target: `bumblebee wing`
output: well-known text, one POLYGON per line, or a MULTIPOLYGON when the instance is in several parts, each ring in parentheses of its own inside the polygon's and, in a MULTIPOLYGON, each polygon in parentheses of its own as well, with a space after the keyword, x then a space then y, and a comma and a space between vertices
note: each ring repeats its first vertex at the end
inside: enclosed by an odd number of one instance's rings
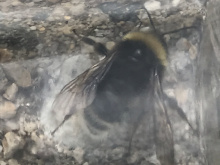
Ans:
POLYGON ((62 121, 58 126, 51 134, 55 133, 58 128, 73 114, 78 110, 81 110, 85 108, 90 105, 93 101, 96 95, 96 90, 98 85, 103 78, 106 74, 111 66, 114 57, 113 55, 106 58, 104 59, 80 75, 75 79, 71 81, 66 85, 64 87, 54 100, 51 111, 59 117, 58 121, 62 121))
POLYGON ((166 107, 164 103, 163 97, 163 93, 161 85, 158 77, 157 75, 154 81, 155 81, 155 97, 157 105, 157 107, 154 112, 154 124, 156 152, 159 160, 160 160, 161 164, 166 165, 173 165, 175 164, 174 159, 174 148, 173 137, 173 133, 170 121, 168 116, 166 107))
POLYGON ((183 120, 188 124, 192 131, 193 131, 194 135, 199 136, 199 132, 195 129, 189 121, 185 113, 181 107, 180 108, 176 100, 175 99, 170 97, 164 93, 164 99, 168 105, 171 110, 176 111, 181 118, 183 120))

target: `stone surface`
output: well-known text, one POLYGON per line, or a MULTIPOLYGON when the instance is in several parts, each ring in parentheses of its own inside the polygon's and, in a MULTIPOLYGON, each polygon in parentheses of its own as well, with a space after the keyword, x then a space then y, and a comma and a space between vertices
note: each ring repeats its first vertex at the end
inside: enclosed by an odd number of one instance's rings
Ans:
POLYGON ((0 91, 6 90, 5 89, 5 88, 8 82, 8 79, 7 79, 5 74, 0 64, 0 91))
POLYGON ((32 26, 31 25, 30 30, 34 30, 33 31, 37 29, 37 27, 36 26, 32 26))
POLYGON ((52 3, 56 3, 60 1, 61 0, 48 0, 48 2, 52 3))
POLYGON ((83 161, 84 152, 86 152, 81 148, 77 147, 73 152, 73 157, 75 158, 78 163, 82 163, 83 161))
POLYGON ((18 88, 16 84, 14 83, 12 83, 7 89, 3 95, 3 97, 7 99, 8 100, 13 100, 14 99, 16 94, 18 90, 18 88))
POLYGON ((10 120, 6 120, 5 123, 5 127, 8 131, 12 131, 19 130, 20 126, 20 125, 19 121, 16 121, 16 119, 12 119, 10 120))
POLYGON ((173 0, 172 3, 172 4, 175 8, 180 2, 180 0, 173 0))
POLYGON ((13 0, 11 4, 11 5, 15 7, 23 4, 18 0, 13 0))
POLYGON ((6 49, 1 49, 0 47, 0 64, 2 62, 6 62, 10 61, 10 60, 12 56, 10 51, 6 49))
POLYGON ((3 148, 0 144, 0 155, 2 152, 3 148))
MULTIPOLYGON (((137 132, 136 139, 132 144, 132 153, 130 159, 123 157, 123 150, 126 150, 128 141, 126 140, 119 145, 113 140, 114 145, 108 148, 97 145, 95 149, 83 149, 74 147, 70 149, 56 142, 45 127, 52 126, 53 118, 44 112, 50 109, 55 96, 66 83, 73 79, 83 71, 99 61, 99 58, 92 47, 81 45, 81 38, 84 36, 94 38, 95 41, 105 44, 108 49, 111 49, 114 44, 121 40, 122 36, 128 32, 138 29, 141 21, 142 23, 141 29, 145 30, 149 30, 150 25, 148 17, 141 1, 132 0, 128 2, 127 0, 117 1, 97 1, 73 0, 69 1, 53 0, 17 0, 7 1, 0 1, 0 62, 11 62, 11 64, 7 63, 1 64, 0 67, 9 65, 3 70, 0 68, 0 102, 4 101, 3 94, 5 98, 7 88, 13 83, 18 86, 18 91, 12 98, 13 92, 9 95, 11 96, 13 103, 20 106, 15 117, 8 120, 0 120, 0 127, 4 129, 2 136, 8 132, 14 130, 20 138, 26 140, 26 144, 21 158, 17 159, 17 155, 10 157, 18 160, 19 164, 23 165, 29 164, 50 165, 85 164, 83 165, 104 164, 116 165, 123 164, 139 164, 144 165, 159 164, 158 160, 149 158, 155 150, 148 152, 150 147, 146 145, 147 151, 145 154, 137 149, 140 144, 148 145, 150 137, 142 137, 141 131, 137 132), (45 116, 45 122, 38 123, 41 116, 45 116), (54 149, 56 145, 59 145, 58 150, 54 149), (48 102, 49 106, 42 106, 48 102), (143 139, 142 143, 137 143, 143 139)), ((169 75, 168 82, 168 90, 173 91, 173 96, 177 96, 178 102, 186 107, 184 110, 190 118, 194 112, 194 104, 195 98, 188 91, 190 85, 194 85, 194 79, 192 64, 196 61, 199 45, 198 39, 196 30, 188 29, 188 30, 166 35, 169 55, 171 62, 171 68, 173 72, 169 75), (183 89, 180 87, 179 82, 183 83, 183 89)), ((179 28, 193 25, 200 26, 203 10, 197 1, 175 0, 170 1, 166 0, 146 0, 145 6, 151 14, 155 26, 158 31, 163 32, 171 31, 179 28)), ((174 134, 175 142, 181 146, 176 157, 178 162, 185 162, 190 157, 189 164, 196 163, 193 158, 198 160, 204 156, 198 155, 196 148, 196 143, 189 139, 197 139, 191 134, 189 129, 185 129, 186 125, 179 116, 177 122, 175 116, 171 113, 169 117, 174 125, 174 134)), ((68 131, 63 137, 62 141, 73 140, 71 134, 64 126, 60 129, 68 131)), ((147 128, 152 123, 149 119, 142 127, 147 128)), ((69 125, 71 131, 73 125, 69 125)), ((0 160, 4 153, 0 154, 0 160)), ((103 141, 99 143, 106 144, 103 141)), ((8 160, 5 160, 8 165, 8 160)), ((192 120, 193 123, 197 121, 192 120)))
POLYGON ((7 64, 3 64, 2 66, 6 74, 14 81, 15 81, 16 84, 21 87, 29 87, 31 84, 31 77, 30 73, 27 69, 20 65, 16 63, 9 63, 7 64))
POLYGON ((27 122, 24 127, 24 130, 29 133, 30 133, 37 129, 37 124, 33 122, 27 122))
POLYGON ((8 165, 20 165, 17 160, 13 159, 9 159, 8 161, 8 165))
POLYGON ((195 60, 198 55, 198 52, 197 47, 191 44, 190 49, 189 47, 189 52, 190 58, 191 60, 195 60))
POLYGON ((4 101, 0 102, 0 119, 6 119, 13 118, 16 114, 16 110, 17 108, 15 104, 9 101, 4 101))
POLYGON ((150 1, 145 2, 144 7, 149 11, 153 11, 157 10, 161 8, 161 2, 159 1, 154 0, 150 0, 150 1))
POLYGON ((76 16, 77 15, 83 14, 85 11, 85 4, 84 3, 80 3, 80 4, 72 6, 70 9, 70 12, 71 14, 76 16))
POLYGON ((122 147, 118 147, 114 149, 111 151, 112 156, 111 154, 111 156, 113 160, 117 160, 122 159, 125 153, 125 149, 122 147))
POLYGON ((0 160, 0 165, 7 165, 7 163, 3 161, 0 160))
POLYGON ((22 149, 25 143, 23 139, 19 136, 16 134, 12 132, 8 132, 7 134, 6 132, 4 139, 2 141, 4 152, 4 158, 11 158, 15 152, 19 149, 22 149))
POLYGON ((182 38, 178 40, 176 44, 177 49, 181 51, 185 51, 189 50, 190 46, 190 44, 187 40, 186 38, 182 38))
POLYGON ((106 43, 106 47, 109 51, 110 50, 115 46, 115 42, 110 41, 106 43))

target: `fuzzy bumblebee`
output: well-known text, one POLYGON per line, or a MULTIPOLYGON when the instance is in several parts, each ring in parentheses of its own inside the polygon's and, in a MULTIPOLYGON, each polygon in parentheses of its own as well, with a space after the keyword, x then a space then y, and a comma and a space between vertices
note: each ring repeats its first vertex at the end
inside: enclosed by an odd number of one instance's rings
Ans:
MULTIPOLYGON (((109 129, 108 128, 109 123, 120 122, 125 114, 133 111, 140 112, 147 111, 146 102, 142 99, 144 95, 153 96, 154 84, 154 75, 156 72, 161 80, 164 68, 167 64, 167 57, 166 50, 160 39, 152 33, 132 32, 124 36, 122 40, 107 54, 107 57, 80 75, 74 80, 68 83, 61 91, 56 98, 53 105, 52 110, 53 113, 57 113, 61 110, 63 115, 58 117, 61 118, 63 122, 72 115, 80 113, 85 117, 88 129, 92 134, 101 130, 109 129), (135 101, 141 103, 134 107, 129 104, 135 101)), ((53 133, 57 130, 56 128, 53 133)))
MULTIPOLYGON (((55 99, 51 111, 55 114, 56 127, 51 134, 56 135, 62 125, 67 124, 71 125, 73 131, 78 137, 77 145, 80 141, 82 144, 89 139, 93 139, 100 141, 107 136, 113 127, 117 129, 120 124, 127 123, 131 124, 129 139, 129 146, 128 150, 130 153, 132 138, 144 115, 154 115, 154 139, 157 147, 156 148, 159 160, 165 165, 170 165, 174 164, 174 154, 172 128, 167 115, 166 107, 162 99, 167 99, 172 109, 176 109, 179 115, 191 126, 181 108, 178 107, 176 101, 172 100, 165 95, 162 90, 161 83, 163 77, 163 73, 167 64, 167 50, 163 40, 155 32, 131 32, 123 37, 121 41, 117 43, 113 49, 109 51, 101 45, 89 39, 84 40, 95 47, 100 52, 107 56, 98 63, 84 72, 75 79, 69 82, 60 92, 55 99), (68 124, 67 122, 74 119, 74 122, 68 124)), ((63 137, 67 137, 64 133, 63 137)))

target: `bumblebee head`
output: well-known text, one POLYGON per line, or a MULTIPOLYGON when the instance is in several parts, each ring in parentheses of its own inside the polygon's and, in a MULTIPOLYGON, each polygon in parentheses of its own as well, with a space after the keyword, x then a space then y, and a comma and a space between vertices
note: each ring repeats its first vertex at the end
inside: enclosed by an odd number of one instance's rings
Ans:
MULTIPOLYGON (((155 34, 152 32, 146 32, 148 33, 140 32, 131 32, 129 33, 123 37, 123 41, 128 41, 136 43, 141 43, 145 46, 148 51, 147 55, 145 52, 145 55, 149 56, 153 56, 157 58, 158 59, 160 64, 164 66, 167 66, 167 52, 165 47, 163 43, 159 37, 155 34)), ((137 49, 134 54, 134 56, 136 56, 140 55, 141 51, 140 53, 141 50, 137 49)), ((151 62, 150 60, 149 63, 151 62)))

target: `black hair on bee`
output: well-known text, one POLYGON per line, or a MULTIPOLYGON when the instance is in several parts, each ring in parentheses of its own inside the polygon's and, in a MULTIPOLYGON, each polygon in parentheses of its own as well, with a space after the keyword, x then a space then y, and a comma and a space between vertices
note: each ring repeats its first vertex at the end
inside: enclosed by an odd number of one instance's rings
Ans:
POLYGON ((131 32, 124 36, 120 42, 116 44, 112 50, 108 50, 103 44, 97 43, 91 39, 85 37, 81 40, 88 44, 94 46, 95 50, 106 57, 95 65, 84 72, 75 79, 66 84, 57 96, 52 106, 52 112, 60 114, 57 120, 58 123, 56 128, 52 133, 54 135, 61 125, 73 115, 82 115, 85 122, 86 130, 93 136, 99 136, 98 132, 106 131, 110 129, 112 123, 120 123, 126 113, 135 113, 135 116, 129 122, 133 123, 133 128, 131 130, 131 138, 129 142, 129 150, 130 152, 132 138, 139 123, 142 119, 143 114, 153 110, 155 126, 155 139, 158 147, 156 149, 160 160, 165 164, 170 165, 174 164, 174 153, 172 132, 172 128, 168 116, 164 100, 168 102, 173 109, 177 109, 178 113, 190 126, 193 129, 182 109, 178 107, 177 103, 164 94, 161 84, 164 70, 168 64, 167 57, 167 49, 162 39, 162 35, 157 32, 153 24, 153 22, 148 11, 146 10, 150 19, 150 21, 153 27, 153 31, 144 33, 145 32, 131 32), (154 105, 155 100, 160 110, 155 110, 154 105), (169 155, 170 159, 165 159, 166 155, 169 155))

